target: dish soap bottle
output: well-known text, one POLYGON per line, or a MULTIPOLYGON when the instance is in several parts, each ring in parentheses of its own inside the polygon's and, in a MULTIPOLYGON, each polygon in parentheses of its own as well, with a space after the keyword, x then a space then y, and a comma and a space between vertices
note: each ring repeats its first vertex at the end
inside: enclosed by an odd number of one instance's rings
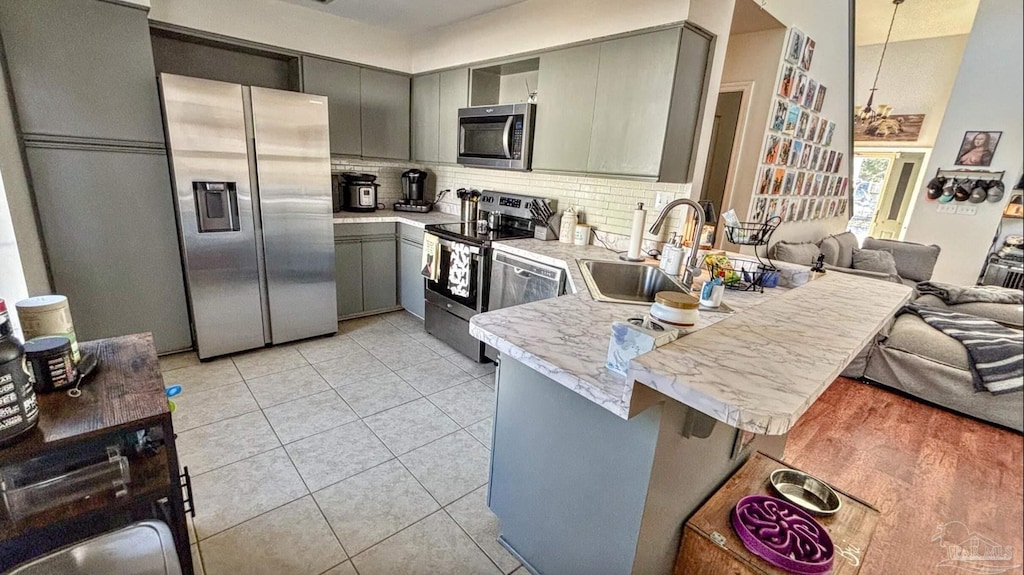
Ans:
POLYGON ((573 207, 568 207, 563 213, 560 222, 559 242, 569 244, 574 244, 574 239, 575 229, 578 222, 578 217, 576 211, 573 207))

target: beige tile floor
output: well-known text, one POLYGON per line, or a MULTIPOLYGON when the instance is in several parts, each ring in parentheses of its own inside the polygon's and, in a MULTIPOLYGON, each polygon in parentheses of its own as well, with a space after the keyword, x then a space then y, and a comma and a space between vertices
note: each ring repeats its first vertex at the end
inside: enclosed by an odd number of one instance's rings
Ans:
POLYGON ((192 352, 160 359, 166 385, 182 385, 174 418, 180 459, 192 474, 196 516, 188 522, 196 574, 303 575, 527 574, 517 561, 497 543, 498 523, 485 504, 494 396, 493 365, 476 365, 424 331, 422 321, 404 311, 340 323, 338 335, 201 363, 192 352))

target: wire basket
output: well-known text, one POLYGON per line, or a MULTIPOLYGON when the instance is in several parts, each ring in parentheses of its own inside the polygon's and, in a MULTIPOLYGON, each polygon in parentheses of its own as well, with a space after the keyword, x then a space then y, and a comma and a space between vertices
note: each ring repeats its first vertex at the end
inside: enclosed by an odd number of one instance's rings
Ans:
POLYGON ((767 245, 772 235, 781 222, 781 218, 777 215, 763 222, 739 222, 739 225, 725 225, 726 236, 729 242, 737 245, 758 246, 767 245))
POLYGON ((712 277, 718 277, 724 271, 723 281, 726 289, 741 291, 762 291, 766 287, 776 287, 780 271, 773 266, 757 261, 738 258, 728 257, 726 262, 720 261, 713 263, 709 261, 704 262, 712 277))

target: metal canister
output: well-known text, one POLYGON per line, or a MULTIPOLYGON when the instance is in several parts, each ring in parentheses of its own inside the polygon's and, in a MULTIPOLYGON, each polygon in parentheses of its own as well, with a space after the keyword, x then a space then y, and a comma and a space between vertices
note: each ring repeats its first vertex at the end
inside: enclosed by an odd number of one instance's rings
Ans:
POLYGON ((58 336, 65 337, 70 341, 73 361, 77 362, 80 358, 77 340, 67 298, 61 295, 45 295, 25 299, 15 303, 24 336, 26 341, 45 336, 58 336))
POLYGON ((36 338, 25 343, 24 348, 27 363, 31 372, 34 389, 37 393, 42 393, 64 389, 74 384, 77 377, 77 372, 72 355, 70 341, 65 337, 56 336, 36 338))
POLYGON ((8 318, 4 315, 0 320, 0 447, 12 443, 36 425, 38 421, 38 408, 31 380, 27 371, 23 347, 18 339, 7 331, 10 327, 8 318))
POLYGON ((460 219, 464 222, 473 222, 477 221, 478 207, 478 202, 467 198, 461 200, 461 212, 460 219))

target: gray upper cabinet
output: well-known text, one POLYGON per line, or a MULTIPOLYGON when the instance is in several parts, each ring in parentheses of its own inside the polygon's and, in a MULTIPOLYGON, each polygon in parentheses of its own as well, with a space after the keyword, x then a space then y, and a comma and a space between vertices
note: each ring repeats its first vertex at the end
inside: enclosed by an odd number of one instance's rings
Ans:
POLYGON ((303 92, 326 96, 328 100, 330 129, 330 149, 332 154, 361 156, 362 150, 360 68, 352 65, 303 55, 302 62, 303 92))
POLYGON ((164 139, 146 11, 99 1, 35 0, 0 0, 0 28, 21 129, 25 134, 34 134, 163 143, 164 139))
POLYGON ((682 30, 678 58, 659 180, 665 182, 683 183, 692 180, 698 133, 707 96, 707 79, 709 70, 713 37, 706 32, 686 25, 682 30))
POLYGON ((410 149, 410 78, 407 76, 363 68, 361 72, 361 111, 362 155, 368 157, 408 160, 410 149))
POLYGON ((412 139, 411 146, 412 158, 417 161, 432 162, 438 161, 439 91, 440 74, 435 73, 414 77, 411 82, 412 98, 411 120, 412 128, 412 139))
POLYGON ((467 106, 469 99, 469 68, 462 68, 440 72, 440 91, 438 161, 449 163, 456 163, 458 152, 458 110, 467 106))
POLYGON ((585 172, 588 166, 601 48, 601 44, 592 44, 541 54, 540 59, 534 153, 532 164, 534 169, 585 172))
POLYGON ((658 176, 669 112, 680 34, 680 30, 676 28, 601 43, 600 61, 587 172, 645 176, 658 176))

